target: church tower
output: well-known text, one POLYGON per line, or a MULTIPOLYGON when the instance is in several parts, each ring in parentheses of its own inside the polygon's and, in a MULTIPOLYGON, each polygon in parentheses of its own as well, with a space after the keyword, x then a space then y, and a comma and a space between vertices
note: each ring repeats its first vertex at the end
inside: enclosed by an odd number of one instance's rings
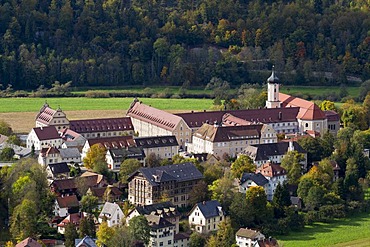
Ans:
POLYGON ((273 66, 271 75, 267 80, 268 89, 267 90, 268 97, 266 103, 266 107, 269 108, 280 108, 281 104, 280 100, 279 99, 279 78, 275 75, 274 66, 273 66))

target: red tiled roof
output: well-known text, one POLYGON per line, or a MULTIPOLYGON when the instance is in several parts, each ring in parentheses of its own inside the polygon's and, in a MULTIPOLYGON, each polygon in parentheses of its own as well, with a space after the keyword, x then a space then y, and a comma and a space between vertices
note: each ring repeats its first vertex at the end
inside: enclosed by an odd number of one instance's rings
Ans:
POLYGON ((228 113, 225 113, 222 119, 222 124, 225 126, 229 126, 244 125, 248 125, 252 124, 252 122, 236 117, 228 113))
POLYGON ((47 148, 42 148, 40 152, 40 155, 43 157, 48 156, 50 154, 59 154, 60 152, 57 148, 53 147, 49 147, 47 148))
POLYGON ((131 120, 129 117, 124 117, 120 118, 112 118, 98 119, 76 120, 71 120, 70 123, 70 129, 78 133, 104 132, 107 131, 127 131, 134 130, 131 120))
POLYGON ((81 211, 80 213, 76 213, 72 214, 69 215, 60 222, 57 226, 60 227, 64 227, 69 223, 71 222, 76 225, 79 225, 81 219, 84 218, 84 215, 81 211))
POLYGON ((41 122, 45 124, 49 124, 50 122, 53 118, 53 116, 56 112, 56 110, 51 109, 48 104, 44 104, 40 111, 36 117, 36 121, 41 122))
POLYGON ((175 114, 178 116, 184 119, 184 120, 190 128, 194 128, 201 127, 205 123, 213 124, 215 122, 219 123, 222 121, 225 114, 229 114, 235 117, 248 122, 257 123, 259 122, 269 124, 269 123, 286 122, 295 122, 300 108, 294 107, 289 107, 287 108, 274 108, 252 109, 241 110, 219 111, 207 111, 199 112, 183 113, 175 114))
POLYGON ((67 128, 68 129, 65 129, 59 130, 59 133, 63 140, 68 141, 70 141, 79 137, 80 136, 81 136, 80 134, 72 130, 67 128))
POLYGON ((39 140, 44 140, 59 139, 60 137, 58 133, 58 132, 54 126, 47 126, 45 127, 41 127, 33 128, 34 131, 39 140))
POLYGON ((66 208, 77 207, 79 206, 79 202, 76 196, 77 195, 71 195, 73 196, 57 197, 57 199, 56 199, 58 204, 60 208, 66 208))
POLYGON ((171 130, 175 129, 178 124, 181 120, 181 117, 175 115, 152 107, 141 103, 141 102, 137 101, 132 104, 126 115, 130 117, 136 118, 160 127, 171 131, 171 130))
POLYGON ((16 247, 42 247, 42 245, 35 240, 29 237, 25 239, 19 243, 14 246, 16 247))
POLYGON ((280 166, 280 165, 269 162, 265 164, 264 164, 256 170, 256 173, 260 173, 266 177, 273 177, 286 175, 286 170, 280 166))
POLYGON ((89 139, 87 140, 90 146, 90 147, 96 144, 100 144, 106 148, 106 149, 115 148, 121 148, 125 147, 135 146, 135 144, 134 140, 132 136, 118 136, 114 137, 100 138, 93 139, 89 139))
POLYGON ((300 110, 298 115, 297 116, 298 119, 307 120, 318 120, 325 119, 326 117, 324 113, 315 103, 299 98, 289 95, 281 93, 279 93, 279 99, 282 104, 282 107, 300 107, 300 110))

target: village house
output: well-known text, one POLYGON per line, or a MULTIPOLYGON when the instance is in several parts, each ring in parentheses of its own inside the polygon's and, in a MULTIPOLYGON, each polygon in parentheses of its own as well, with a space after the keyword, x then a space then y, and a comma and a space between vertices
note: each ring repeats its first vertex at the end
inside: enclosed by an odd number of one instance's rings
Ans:
POLYGON ((50 164, 46 167, 47 177, 51 179, 64 179, 69 177, 70 173, 70 169, 66 162, 60 162, 62 163, 58 163, 50 164))
POLYGON ((108 169, 113 170, 119 170, 122 162, 127 159, 136 159, 140 161, 142 163, 144 163, 145 155, 143 150, 139 147, 125 147, 127 148, 107 149, 106 156, 106 161, 108 165, 108 169))
POLYGON ((221 126, 216 123, 213 125, 207 124, 203 124, 201 128, 196 131, 193 136, 193 143, 188 145, 188 151, 195 153, 209 153, 221 157, 225 153, 229 154, 231 157, 235 157, 239 153, 245 148, 250 145, 262 143, 272 143, 277 142, 277 138, 275 130, 268 125, 264 124, 238 125, 236 126, 221 126))
POLYGON ((304 160, 301 165, 306 169, 307 165, 307 152, 296 142, 290 141, 288 142, 283 142, 263 144, 257 144, 246 147, 240 154, 246 155, 250 157, 258 167, 270 161, 279 165, 284 156, 290 151, 296 151, 304 155, 304 160))
POLYGON ((188 219, 189 219, 189 224, 191 228, 198 232, 202 234, 206 234, 218 230, 218 224, 225 219, 224 213, 221 205, 218 201, 214 200, 206 201, 200 202, 195 205, 190 212, 188 219))
POLYGON ((136 99, 135 99, 128 110, 126 115, 131 118, 132 124, 134 125, 135 131, 137 131, 140 137, 167 136, 175 136, 180 147, 180 148, 184 148, 186 143, 191 141, 191 129, 187 125, 182 118, 173 114, 152 107, 144 104, 136 99))
POLYGON ((166 199, 172 202, 175 206, 186 207, 189 203, 190 191, 203 177, 202 173, 191 163, 184 163, 182 164, 177 164, 151 168, 145 167, 141 168, 129 176, 128 181, 128 198, 131 203, 135 205, 148 205, 157 203, 166 199))
POLYGON ((133 217, 142 215, 146 216, 147 215, 156 215, 162 217, 175 226, 175 234, 179 233, 179 222, 181 215, 177 209, 171 202, 167 201, 168 202, 164 202, 148 205, 137 206, 127 215, 126 220, 127 224, 133 217))
POLYGON ((118 204, 109 202, 106 202, 103 207, 102 210, 99 215, 98 219, 99 223, 101 223, 106 220, 107 223, 109 227, 115 226, 116 225, 120 225, 122 220, 124 217, 123 211, 122 210, 118 204))
POLYGON ((154 153, 158 158, 163 159, 171 159, 174 155, 178 154, 179 148, 179 146, 177 140, 175 136, 156 136, 152 137, 142 137, 134 138, 134 140, 136 144, 136 146, 142 148, 146 156, 147 156, 152 153, 154 153))
POLYGON ((241 228, 237 231, 236 236, 236 244, 240 247, 252 247, 259 246, 257 242, 265 239, 265 237, 261 232, 254 230, 246 228, 241 228))
POLYGON ((97 239, 94 239, 89 236, 86 236, 82 239, 75 239, 75 247, 97 247, 96 242, 95 244, 96 240, 97 239))
POLYGON ((15 247, 42 247, 42 244, 41 244, 34 239, 29 237, 25 239, 15 245, 15 247))
POLYGON ((164 246, 169 247, 173 247, 174 245, 175 226, 164 218, 158 215, 145 215, 146 218, 148 222, 150 229, 150 238, 148 246, 151 247, 164 246))
POLYGON ((62 140, 59 135, 58 132, 54 126, 48 126, 44 127, 41 127, 33 128, 29 134, 28 135, 26 143, 27 143, 27 148, 32 149, 33 146, 35 150, 41 150, 42 148, 46 148, 51 146, 59 148, 62 144, 62 140))
POLYGON ((86 139, 97 138, 103 137, 101 138, 120 136, 134 136, 134 128, 130 118, 128 117, 122 117, 120 118, 110 118, 96 119, 74 120, 70 121, 70 128, 71 130, 80 134, 86 139))
POLYGON ((69 121, 66 116, 66 115, 59 106, 57 110, 50 108, 49 104, 45 103, 41 108, 39 112, 36 117, 36 127, 41 127, 54 126, 57 130, 64 129, 69 127, 69 121))
POLYGON ((239 192, 244 193, 245 193, 250 189, 248 188, 259 186, 264 188, 265 192, 268 190, 269 181, 260 173, 243 173, 241 178, 239 182, 239 192))
POLYGON ((54 214, 57 216, 61 217, 65 217, 72 213, 74 213, 78 212, 79 204, 79 202, 75 194, 70 196, 62 197, 57 197, 54 204, 54 214))
POLYGON ((109 149, 120 149, 130 147, 134 147, 135 143, 132 136, 118 136, 114 137, 99 138, 91 139, 87 139, 82 149, 81 157, 82 161, 86 156, 88 152, 93 145, 98 144, 108 150, 109 149))
POLYGON ((85 139, 81 134, 75 132, 75 131, 68 129, 62 129, 58 131, 58 132, 61 137, 63 141, 62 148, 78 148, 81 153, 81 151, 86 141, 86 137, 85 139))
POLYGON ((267 196, 267 200, 272 200, 275 192, 275 190, 278 184, 283 184, 286 180, 287 182, 287 174, 286 170, 279 165, 269 162, 265 164, 264 164, 258 168, 257 167, 256 173, 260 173, 268 180, 268 184, 266 189, 265 192, 267 196))
POLYGON ((39 154, 38 161, 38 163, 44 166, 55 163, 59 163, 64 162, 72 165, 81 163, 81 155, 78 149, 76 148, 61 148, 59 149, 55 147, 49 147, 47 148, 42 148, 39 154))
POLYGON ((109 202, 116 202, 120 201, 121 198, 123 193, 122 192, 120 189, 115 186, 111 185, 106 186, 108 187, 90 187, 87 192, 87 194, 90 194, 97 197, 99 199, 98 202, 99 204, 103 204, 108 201, 109 202))
POLYGON ((80 212, 76 213, 70 214, 63 219, 58 225, 57 223, 57 232, 64 235, 65 233, 65 229, 68 223, 70 223, 70 222, 74 224, 76 228, 77 231, 79 228, 80 223, 81 219, 85 218, 86 217, 86 213, 82 212, 80 212))

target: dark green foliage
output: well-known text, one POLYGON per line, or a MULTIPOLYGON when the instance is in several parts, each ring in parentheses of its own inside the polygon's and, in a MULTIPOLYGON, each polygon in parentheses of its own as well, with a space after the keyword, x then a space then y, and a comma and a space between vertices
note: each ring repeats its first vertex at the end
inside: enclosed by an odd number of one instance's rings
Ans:
POLYGON ((275 191, 272 203, 273 203, 275 218, 280 218, 284 216, 284 214, 285 208, 290 206, 291 205, 290 196, 287 185, 285 182, 282 186, 280 183, 279 183, 276 188, 275 191))
POLYGON ((296 83, 317 82, 313 72, 330 70, 333 74, 329 79, 319 78, 319 82, 328 85, 347 82, 346 74, 352 74, 369 79, 369 55, 368 26, 369 16, 364 7, 365 1, 324 1, 320 0, 310 1, 199 1, 188 3, 184 1, 137 1, 109 2, 53 1, 43 2, 38 0, 29 2, 2 1, 0 5, 0 79, 1 85, 0 90, 6 95, 14 89, 38 89, 38 93, 70 93, 60 86, 72 80, 72 86, 131 85, 157 84, 194 86, 205 85, 214 77, 227 81, 234 86, 250 81, 261 82, 262 74, 261 69, 268 69, 269 61, 276 63, 278 71, 297 72, 293 74, 288 73, 280 78, 287 83, 296 83))
POLYGON ((13 157, 15 153, 13 149, 9 147, 7 147, 3 149, 0 154, 0 160, 3 161, 9 161, 13 160, 13 157))
POLYGON ((67 224, 65 228, 65 232, 64 237, 65 237, 65 241, 64 243, 66 247, 73 247, 75 246, 75 242, 73 241, 79 237, 76 229, 74 224, 71 222, 67 224))

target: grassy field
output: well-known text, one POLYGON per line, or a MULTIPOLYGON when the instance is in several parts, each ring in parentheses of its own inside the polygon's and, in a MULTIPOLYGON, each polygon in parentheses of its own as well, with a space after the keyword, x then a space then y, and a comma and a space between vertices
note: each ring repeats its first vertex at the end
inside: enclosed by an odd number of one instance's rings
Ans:
MULTIPOLYGON (((0 98, 0 113, 15 112, 32 112, 37 113, 46 100, 52 108, 56 109, 59 105, 64 111, 73 110, 127 110, 134 98, 94 98, 74 97, 72 98, 52 98, 48 99, 40 98, 0 98)), ((144 103, 160 109, 167 110, 189 111, 192 110, 197 111, 206 109, 207 111, 212 105, 212 99, 169 99, 147 98, 140 98, 144 103)))
MULTIPOLYGON (((340 88, 339 86, 331 87, 309 86, 297 86, 283 85, 280 89, 281 92, 288 94, 295 94, 299 93, 302 94, 308 94, 312 96, 319 95, 326 95, 335 92, 335 93, 339 93, 340 92, 340 88)), ((348 95, 354 97, 359 97, 360 87, 347 87, 348 95)))
POLYGON ((346 219, 337 220, 332 223, 317 223, 311 226, 306 226, 302 232, 297 232, 290 235, 277 237, 282 247, 320 247, 333 246, 337 247, 354 246, 370 246, 370 213, 365 213, 357 216, 346 219))

